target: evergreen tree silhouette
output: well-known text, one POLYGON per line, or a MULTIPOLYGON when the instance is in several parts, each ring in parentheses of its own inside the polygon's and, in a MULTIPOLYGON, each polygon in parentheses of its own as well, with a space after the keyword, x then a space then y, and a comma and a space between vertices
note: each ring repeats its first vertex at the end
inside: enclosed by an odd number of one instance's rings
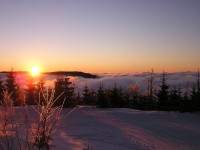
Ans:
POLYGON ((5 82, 5 86, 9 93, 11 93, 11 98, 13 101, 15 106, 16 105, 18 104, 18 91, 19 87, 16 82, 15 76, 15 72, 13 71, 13 67, 10 72, 7 73, 7 78, 5 82))
POLYGON ((190 91, 189 88, 189 84, 190 83, 186 82, 186 87, 184 92, 183 93, 183 100, 186 102, 188 102, 189 98, 190 91))
POLYGON ((189 98, 190 93, 189 84, 187 80, 185 90, 183 92, 182 103, 181 101, 180 108, 180 112, 184 112, 189 111, 189 109, 191 106, 191 102, 189 98))
POLYGON ((198 69, 198 71, 196 81, 195 85, 194 83, 193 85, 191 93, 191 99, 192 103, 193 111, 199 111, 200 109, 200 73, 198 69))
POLYGON ((83 90, 83 94, 81 95, 83 95, 82 99, 83 99, 84 104, 89 105, 91 105, 92 101, 91 103, 92 99, 91 96, 91 92, 87 84, 88 83, 86 83, 83 90))
POLYGON ((28 84, 27 82, 26 97, 26 102, 24 102, 28 105, 35 105, 36 103, 37 94, 38 94, 36 90, 36 85, 34 84, 33 77, 29 77, 28 84))
POLYGON ((197 98, 197 106, 198 108, 196 109, 200 110, 200 73, 198 68, 197 80, 196 78, 197 89, 196 98, 197 96, 196 100, 197 98))
POLYGON ((111 103, 112 107, 117 108, 123 107, 123 103, 124 105, 123 100, 123 96, 122 89, 121 88, 117 88, 116 83, 114 86, 110 91, 110 96, 109 94, 111 101, 111 103))
POLYGON ((100 84, 97 91, 97 103, 98 107, 102 108, 106 108, 110 107, 110 102, 106 93, 103 86, 103 83, 100 83, 100 84))
POLYGON ((181 102, 182 98, 181 100, 181 92, 180 87, 178 90, 176 86, 177 85, 174 85, 170 92, 169 98, 170 96, 169 104, 169 108, 170 110, 174 110, 175 111, 180 110, 181 102))
POLYGON ((74 84, 71 82, 70 81, 69 77, 59 75, 56 80, 55 83, 55 94, 56 98, 59 97, 57 101, 56 100, 55 105, 62 105, 64 100, 65 100, 64 107, 72 107, 76 105, 75 98, 75 93, 74 95, 75 88, 74 84))
POLYGON ((2 96, 3 93, 4 88, 5 90, 3 82, 1 78, 1 75, 0 77, 0 101, 2 101, 3 95, 2 96))
POLYGON ((77 92, 75 96, 75 98, 77 102, 78 105, 83 105, 84 104, 82 100, 82 98, 80 92, 77 92))
POLYGON ((158 109, 163 110, 168 110, 168 107, 169 103, 168 105, 169 95, 169 86, 168 86, 165 72, 163 72, 161 77, 161 81, 160 90, 159 88, 157 96, 158 98, 158 109))
POLYGON ((197 105, 196 107, 197 101, 197 92, 195 84, 193 84, 191 92, 191 98, 190 107, 187 109, 190 111, 196 111, 197 109, 197 105))
POLYGON ((197 91, 199 97, 200 91, 200 73, 198 68, 198 70, 196 82, 197 86, 197 91))

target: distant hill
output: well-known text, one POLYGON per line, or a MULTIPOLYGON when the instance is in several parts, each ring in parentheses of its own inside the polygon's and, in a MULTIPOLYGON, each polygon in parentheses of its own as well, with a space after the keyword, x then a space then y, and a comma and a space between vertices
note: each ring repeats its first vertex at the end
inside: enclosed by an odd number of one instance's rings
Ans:
POLYGON ((78 71, 58 71, 54 72, 47 72, 43 74, 56 75, 60 75, 73 76, 77 76, 85 78, 94 78, 92 79, 97 78, 98 78, 98 76, 90 73, 86 73, 78 71))
MULTIPOLYGON (((42 74, 53 75, 61 75, 72 76, 76 76, 86 78, 93 78, 91 79, 100 78, 98 76, 90 73, 86 73, 78 71, 56 71, 54 72, 45 72, 42 74)), ((23 71, 15 71, 15 73, 20 74, 26 74, 29 72, 23 71)), ((3 71, 1 72, 0 73, 7 73, 10 71, 3 71)))

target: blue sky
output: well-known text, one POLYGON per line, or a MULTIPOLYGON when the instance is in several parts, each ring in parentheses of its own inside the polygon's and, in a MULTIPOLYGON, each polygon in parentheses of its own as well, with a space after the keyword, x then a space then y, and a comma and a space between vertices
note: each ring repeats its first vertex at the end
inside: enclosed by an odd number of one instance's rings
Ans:
POLYGON ((150 70, 152 67, 156 71, 178 71, 197 70, 200 63, 200 1, 198 0, 102 0, 38 0, 30 1, 24 0, 14 1, 1 0, 0 5, 0 70, 9 70, 12 66, 17 70, 26 70, 33 65, 39 65, 44 71, 67 70, 78 70, 90 72, 137 72, 150 70))

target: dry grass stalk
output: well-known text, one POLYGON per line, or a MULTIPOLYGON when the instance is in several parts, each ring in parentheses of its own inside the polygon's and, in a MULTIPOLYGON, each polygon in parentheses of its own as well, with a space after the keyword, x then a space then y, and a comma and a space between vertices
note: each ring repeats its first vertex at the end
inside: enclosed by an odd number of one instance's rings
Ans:
POLYGON ((21 149, 21 147, 18 135, 18 132, 19 126, 16 121, 15 123, 14 116, 13 101, 11 98, 12 93, 9 93, 8 90, 4 90, 2 94, 3 96, 3 98, 1 102, 0 103, 0 119, 1 117, 0 126, 0 149, 5 150, 13 150, 15 141, 17 140, 19 145, 19 149, 21 149))
POLYGON ((53 140, 53 135, 56 131, 57 126, 62 117, 61 115, 61 111, 63 107, 64 101, 63 99, 63 104, 60 106, 55 106, 54 108, 54 105, 57 100, 61 95, 57 98, 54 98, 55 90, 51 90, 51 92, 50 93, 48 88, 45 94, 43 90, 41 90, 43 98, 43 101, 40 101, 40 97, 39 100, 37 103, 37 107, 33 107, 36 112, 38 116, 38 121, 34 124, 32 126, 32 137, 34 141, 34 144, 32 144, 40 149, 41 148, 49 149, 49 142, 53 140))

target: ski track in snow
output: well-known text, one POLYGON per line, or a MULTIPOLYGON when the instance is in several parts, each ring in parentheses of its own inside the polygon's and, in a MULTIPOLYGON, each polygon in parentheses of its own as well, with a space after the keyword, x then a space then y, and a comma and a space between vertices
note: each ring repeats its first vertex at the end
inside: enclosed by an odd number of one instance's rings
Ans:
MULTIPOLYGON (((179 149, 184 150, 196 150, 200 149, 200 115, 198 114, 171 112, 141 111, 129 109, 98 109, 90 107, 79 107, 62 121, 56 134, 54 144, 51 148, 56 149, 82 150, 85 148, 90 147, 90 149, 99 150, 108 150, 112 149, 119 150, 175 150, 179 149)), ((63 114, 67 113, 68 109, 63 109, 63 114)))

